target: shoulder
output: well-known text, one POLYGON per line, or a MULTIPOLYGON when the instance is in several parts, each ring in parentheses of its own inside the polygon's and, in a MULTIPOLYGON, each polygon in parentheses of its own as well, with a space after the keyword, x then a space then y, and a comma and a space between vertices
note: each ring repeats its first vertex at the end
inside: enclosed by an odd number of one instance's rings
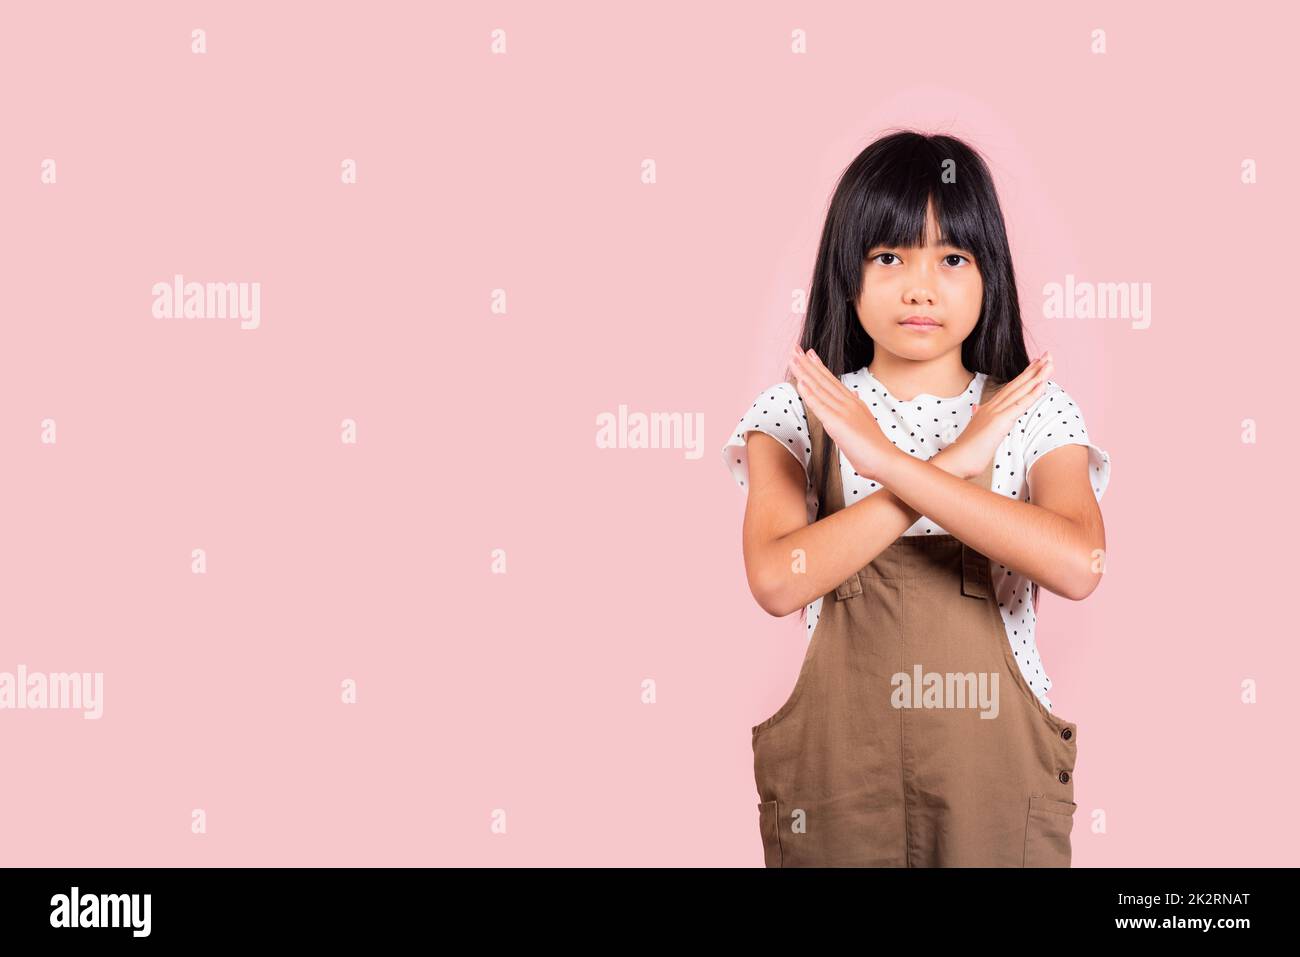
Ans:
POLYGON ((1050 452, 1064 445, 1077 444, 1087 447, 1089 454, 1089 477, 1098 502, 1109 483, 1111 463, 1109 453, 1090 436, 1083 411, 1074 398, 1059 382, 1049 379, 1043 392, 1026 410, 1018 421, 1013 435, 1020 440, 1026 474, 1030 471, 1035 463, 1050 452))
POLYGON ((1041 395, 1030 404, 1018 421, 1021 433, 1028 436, 1036 436, 1059 426, 1067 428, 1077 422, 1080 429, 1084 428, 1083 414, 1073 397, 1057 380, 1048 379, 1041 395))
POLYGON ((724 461, 738 483, 743 486, 748 478, 747 437, 749 432, 760 431, 772 436, 808 470, 811 451, 806 410, 794 384, 782 381, 760 391, 728 436, 722 450, 724 461))
POLYGON ((771 405, 786 405, 797 408, 802 412, 802 401, 793 383, 782 381, 768 387, 760 392, 753 403, 756 408, 765 402, 771 405))

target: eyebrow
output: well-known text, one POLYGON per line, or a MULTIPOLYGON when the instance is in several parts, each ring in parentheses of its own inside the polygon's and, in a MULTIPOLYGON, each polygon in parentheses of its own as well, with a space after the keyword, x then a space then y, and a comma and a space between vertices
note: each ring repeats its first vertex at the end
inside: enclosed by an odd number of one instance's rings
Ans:
MULTIPOLYGON (((947 248, 959 250, 963 252, 971 252, 972 250, 966 247, 956 243, 948 241, 940 241, 932 246, 919 248, 932 248, 936 249, 947 248)), ((893 246, 886 244, 878 244, 868 248, 868 253, 872 250, 879 249, 887 250, 895 248, 907 249, 917 247, 910 247, 900 244, 893 246)))

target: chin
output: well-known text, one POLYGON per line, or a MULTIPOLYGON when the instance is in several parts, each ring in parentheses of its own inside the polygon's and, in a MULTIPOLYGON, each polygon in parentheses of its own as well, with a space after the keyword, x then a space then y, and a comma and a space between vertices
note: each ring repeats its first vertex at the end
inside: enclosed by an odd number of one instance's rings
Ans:
POLYGON ((926 343, 906 342, 897 343, 891 342, 885 342, 885 348, 892 353, 902 358, 914 361, 921 361, 931 359, 941 355, 948 351, 952 346, 944 337, 942 341, 939 337, 943 333, 927 334, 930 338, 926 343))

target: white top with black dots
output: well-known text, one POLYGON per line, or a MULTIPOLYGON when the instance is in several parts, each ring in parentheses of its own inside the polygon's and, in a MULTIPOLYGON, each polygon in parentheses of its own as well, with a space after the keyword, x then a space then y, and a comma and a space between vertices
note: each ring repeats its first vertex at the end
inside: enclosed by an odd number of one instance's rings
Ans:
MULTIPOLYGON (((1099 502, 1110 480, 1109 454, 1089 439, 1082 414, 1063 387, 1049 379, 1043 393, 1031 404, 996 450, 990 489, 997 493, 1029 502, 1027 472, 1041 456, 1065 444, 1081 444, 1089 449, 1089 477, 1099 502)), ((908 402, 898 400, 865 368, 838 377, 848 387, 858 393, 895 445, 925 461, 956 440, 970 419, 972 407, 982 392, 986 373, 977 373, 964 393, 946 398, 923 393, 908 402)), ((763 391, 740 421, 721 453, 725 463, 741 487, 746 487, 748 475, 746 433, 760 430, 778 439, 805 467, 808 522, 815 522, 819 503, 811 479, 811 450, 803 401, 792 383, 783 382, 763 391)), ((1008 640, 1027 683, 1047 708, 1053 707, 1046 694, 1053 684, 1044 669, 1035 644, 1036 617, 1031 598, 1031 579, 994 561, 995 589, 1008 640)), ((846 507, 879 489, 878 484, 858 475, 840 450, 840 470, 846 507)), ((945 530, 923 515, 904 534, 943 534, 945 530)), ((821 596, 807 607, 807 635, 810 639, 819 617, 821 596)))

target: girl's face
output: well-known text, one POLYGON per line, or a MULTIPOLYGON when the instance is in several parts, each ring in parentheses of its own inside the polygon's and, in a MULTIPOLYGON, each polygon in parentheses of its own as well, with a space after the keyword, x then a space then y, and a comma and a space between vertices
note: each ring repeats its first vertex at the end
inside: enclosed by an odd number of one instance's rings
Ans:
POLYGON ((933 244, 937 229, 932 216, 927 223, 927 245, 923 247, 875 246, 869 249, 863 267, 862 291, 857 306, 859 321, 876 346, 907 360, 925 361, 959 348, 979 320, 984 286, 972 252, 951 245, 933 244))

